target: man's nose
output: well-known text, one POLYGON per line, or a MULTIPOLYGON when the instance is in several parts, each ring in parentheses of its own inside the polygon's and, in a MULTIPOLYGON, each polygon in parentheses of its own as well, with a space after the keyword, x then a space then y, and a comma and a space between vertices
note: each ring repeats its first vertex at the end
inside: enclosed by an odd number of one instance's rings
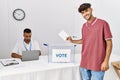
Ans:
POLYGON ((86 14, 88 13, 84 13, 84 16, 88 15, 86 14))

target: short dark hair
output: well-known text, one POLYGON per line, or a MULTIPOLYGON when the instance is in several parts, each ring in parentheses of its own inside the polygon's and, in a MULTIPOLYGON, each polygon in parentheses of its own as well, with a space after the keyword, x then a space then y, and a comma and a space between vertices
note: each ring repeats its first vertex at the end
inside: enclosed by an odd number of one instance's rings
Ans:
POLYGON ((79 11, 80 13, 85 10, 91 7, 91 4, 89 3, 83 3, 83 5, 82 3, 78 9, 78 13, 79 11))
POLYGON ((31 33, 31 29, 27 28, 25 28, 23 32, 26 33, 31 33))

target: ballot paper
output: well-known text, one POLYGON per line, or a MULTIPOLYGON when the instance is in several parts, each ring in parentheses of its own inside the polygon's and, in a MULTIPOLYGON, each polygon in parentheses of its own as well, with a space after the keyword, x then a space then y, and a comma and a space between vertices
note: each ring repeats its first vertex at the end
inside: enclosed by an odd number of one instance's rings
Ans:
POLYGON ((67 36, 68 37, 70 36, 63 30, 59 32, 61 33, 57 34, 64 40, 66 40, 67 36))
POLYGON ((11 59, 5 59, 1 60, 1 62, 3 66, 7 66, 19 64, 19 62, 13 59, 9 60, 11 59))

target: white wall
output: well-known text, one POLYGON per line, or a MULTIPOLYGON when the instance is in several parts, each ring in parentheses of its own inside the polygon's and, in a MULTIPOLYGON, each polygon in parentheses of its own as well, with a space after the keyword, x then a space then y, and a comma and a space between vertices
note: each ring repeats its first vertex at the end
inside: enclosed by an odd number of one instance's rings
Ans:
MULTIPOLYGON (((72 33, 74 30, 74 4, 73 0, 4 0, 0 0, 0 2, 2 6, 0 6, 1 10, 2 13, 3 11, 3 15, 0 18, 0 20, 4 23, 2 24, 0 24, 1 26, 3 25, 6 30, 8 30, 4 34, 5 30, 2 30, 1 33, 0 37, 4 36, 6 37, 2 39, 0 43, 2 44, 6 44, 7 45, 2 45, 0 46, 4 48, 2 49, 1 47, 1 51, 2 53, 0 55, 1 58, 10 57, 10 53, 13 48, 15 44, 20 38, 21 41, 23 37, 22 35, 23 29, 27 27, 32 29, 33 34, 32 38, 38 40, 40 44, 43 54, 47 53, 46 52, 46 47, 45 47, 41 44, 46 43, 64 43, 64 42, 58 35, 59 31, 63 29, 69 33, 72 33), (26 14, 26 18, 22 21, 17 21, 13 19, 12 13, 16 8, 20 8, 24 10, 26 14), (6 19, 3 21, 1 20, 6 19)), ((2 27, 0 27, 0 31, 1 29, 2 27)))
POLYGON ((7 15, 8 11, 7 6, 7 1, 5 0, 0 0, 0 58, 8 56, 8 54, 5 54, 9 52, 8 49, 8 13, 7 15))
MULTIPOLYGON (((120 38, 119 26, 120 24, 119 22, 120 18, 118 15, 120 14, 120 10, 118 9, 120 4, 120 1, 118 0, 113 1, 107 0, 0 0, 0 39, 1 37, 0 46, 0 58, 3 58, 10 57, 10 52, 13 48, 16 42, 20 39, 22 39, 22 33, 24 28, 27 27, 31 28, 33 32, 33 39, 35 39, 39 41, 42 51, 46 53, 46 49, 42 44, 47 42, 48 43, 65 43, 57 34, 59 31, 63 29, 71 35, 73 35, 77 36, 77 39, 81 37, 81 30, 83 22, 85 22, 85 21, 81 15, 81 14, 78 13, 78 8, 81 3, 85 2, 89 2, 92 4, 94 15, 99 18, 101 18, 107 21, 110 25, 111 30, 113 34, 113 43, 114 47, 113 48, 113 53, 118 54, 120 53, 119 50, 120 45, 119 47, 120 42, 119 38, 120 38), (26 18, 22 21, 20 21, 20 22, 13 19, 12 14, 13 10, 17 8, 21 8, 25 11, 26 15, 26 18)), ((79 46, 76 48, 78 53, 81 49, 81 46, 79 46)))

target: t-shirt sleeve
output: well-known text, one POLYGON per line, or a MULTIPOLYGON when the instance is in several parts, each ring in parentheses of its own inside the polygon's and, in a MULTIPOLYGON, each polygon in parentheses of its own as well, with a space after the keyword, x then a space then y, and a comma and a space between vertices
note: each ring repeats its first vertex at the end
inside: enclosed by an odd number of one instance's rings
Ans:
POLYGON ((18 43, 16 43, 12 51, 12 53, 19 53, 19 48, 18 43))
POLYGON ((103 27, 104 31, 103 29, 104 34, 104 38, 105 40, 110 39, 112 38, 112 34, 108 23, 106 22, 104 22, 103 27))

